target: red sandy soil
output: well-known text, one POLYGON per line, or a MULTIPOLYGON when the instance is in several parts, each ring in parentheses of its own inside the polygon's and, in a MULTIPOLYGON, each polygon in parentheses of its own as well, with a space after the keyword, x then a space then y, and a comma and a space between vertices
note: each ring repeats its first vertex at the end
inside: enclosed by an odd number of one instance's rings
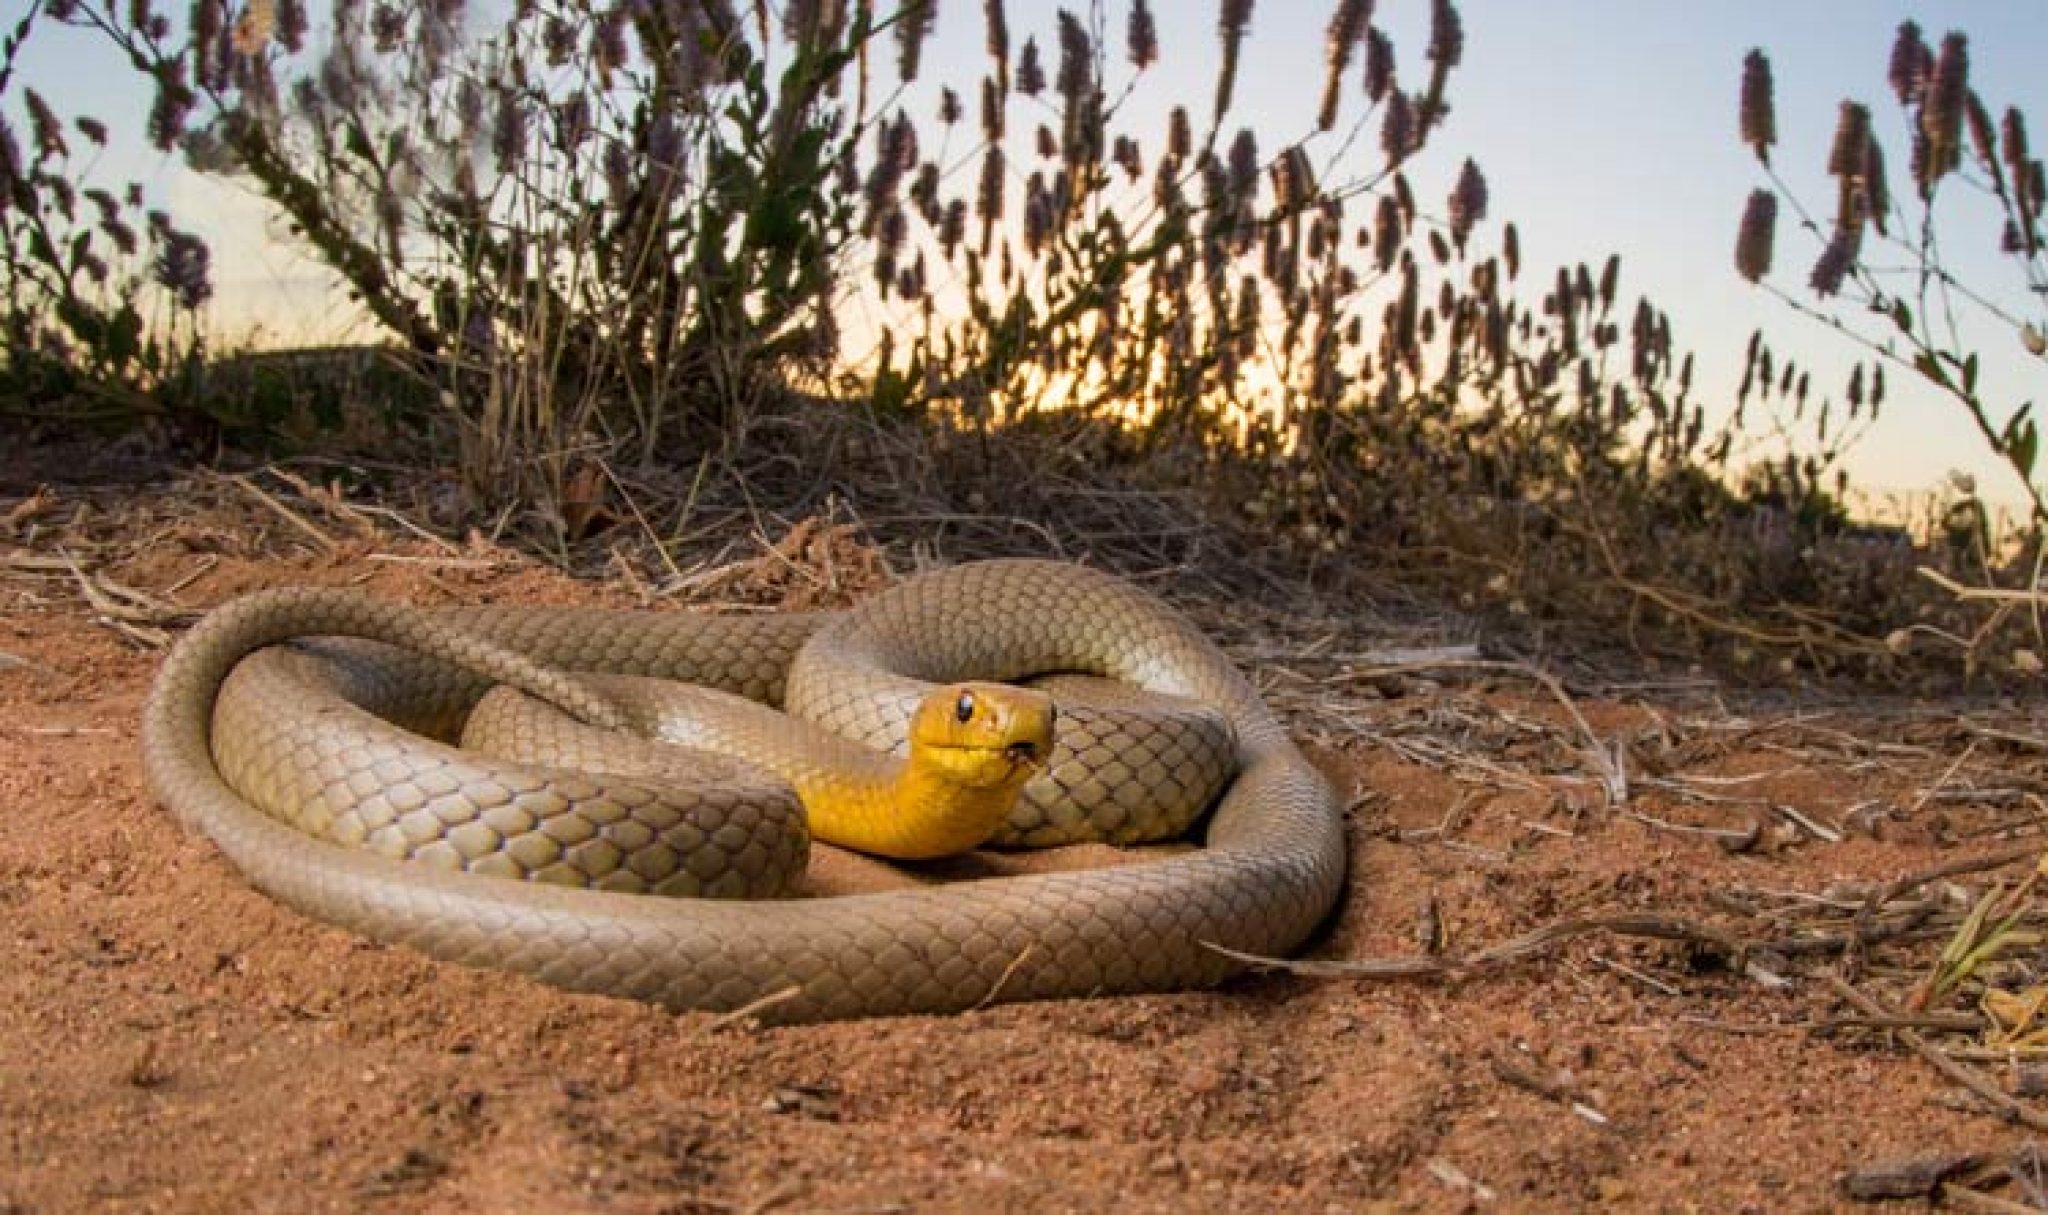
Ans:
MULTIPOLYGON (((996 1007, 967 1014, 761 1030, 441 964, 304 919, 249 889, 206 841, 187 835, 144 793, 135 726, 159 655, 97 620, 70 574, 50 567, 63 538, 19 521, 1 546, 0 627, 0 1183, 0 1212, 581 1212, 718 1215, 728 1212, 1809 1211, 1850 1208, 1840 1175, 1876 1161, 1944 1152, 2013 1150, 2025 1135, 1881 1034, 1816 1030, 1841 1009, 1805 962, 1778 988, 1679 944, 1592 935, 1528 963, 1450 983, 1251 976, 1214 992, 996 1007)), ((1313 957, 1414 956, 1426 907, 1453 951, 1475 950, 1564 917, 1634 910, 1730 925, 1721 894, 1862 889, 1958 855, 1991 850, 2025 803, 1978 807, 1930 788, 2040 786, 2039 755, 1973 740, 1938 705, 1733 712, 1708 700, 1582 699, 1591 727, 1664 776, 1751 776, 1724 789, 1840 828, 1835 843, 1767 814, 1757 846, 1738 852, 1628 814, 1726 827, 1745 820, 1638 787, 1626 809, 1609 808, 1515 723, 1563 722, 1551 698, 1513 681, 1459 698, 1426 683, 1384 700, 1316 760, 1354 796, 1351 891, 1313 957), (1375 739, 1434 739, 1488 756, 1512 778, 1486 782, 1375 739)), ((437 550, 384 536, 292 553, 292 528, 272 517, 244 544, 154 519, 96 574, 200 608, 260 585, 351 582, 418 603, 629 598, 508 559, 426 564, 371 560, 376 553, 431 559, 437 550)), ((2009 710, 1998 721, 2040 735, 2039 711, 2009 710)))

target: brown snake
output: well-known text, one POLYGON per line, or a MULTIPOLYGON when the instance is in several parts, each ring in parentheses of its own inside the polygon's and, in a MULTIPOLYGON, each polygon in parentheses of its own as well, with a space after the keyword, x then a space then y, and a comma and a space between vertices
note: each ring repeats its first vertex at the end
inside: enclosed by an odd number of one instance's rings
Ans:
MULTIPOLYGON (((964 565, 913 579, 842 614, 727 616, 540 608, 399 611, 340 591, 272 591, 221 607, 188 633, 165 661, 142 720, 143 758, 153 794, 185 823, 208 836, 257 887, 310 915, 450 961, 527 973, 560 987, 652 1000, 677 1009, 755 1009, 769 1021, 958 1011, 994 1002, 1212 986, 1239 967, 1214 947, 1270 956, 1296 949, 1336 902, 1344 880, 1345 850, 1337 797, 1229 659, 1181 614, 1127 583, 1084 567, 1029 560, 964 565), (348 714, 247 714, 238 722, 215 721, 216 699, 237 665, 257 650, 312 635, 359 636, 458 657, 461 666, 502 672, 526 659, 544 668, 657 676, 711 685, 824 721, 843 734, 884 746, 926 681, 1008 680, 1057 671, 1101 676, 1205 703, 1227 718, 1237 738, 1237 773, 1207 821, 1202 848, 1110 868, 1029 875, 824 899, 750 900, 645 897, 449 872, 314 838, 251 804, 224 777, 216 749, 261 772, 317 778, 330 801, 346 794, 382 807, 406 781, 483 822, 493 808, 587 793, 595 778, 542 770, 477 778, 432 742, 365 744, 348 714)), ((416 714, 461 713, 482 683, 444 662, 408 657, 391 668, 397 682, 440 689, 416 714)), ((628 781, 606 803, 629 808, 640 795, 628 781)), ((511 677, 545 681, 547 672, 522 668, 511 677)))

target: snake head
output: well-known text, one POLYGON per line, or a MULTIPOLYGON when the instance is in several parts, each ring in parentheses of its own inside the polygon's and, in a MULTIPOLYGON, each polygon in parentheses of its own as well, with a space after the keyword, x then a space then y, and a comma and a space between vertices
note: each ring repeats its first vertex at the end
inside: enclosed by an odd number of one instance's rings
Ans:
POLYGON ((1056 713, 1051 698, 1043 692, 998 683, 970 682, 941 686, 927 696, 912 719, 909 732, 912 766, 953 784, 978 789, 995 789, 1018 785, 1052 756, 1056 713))

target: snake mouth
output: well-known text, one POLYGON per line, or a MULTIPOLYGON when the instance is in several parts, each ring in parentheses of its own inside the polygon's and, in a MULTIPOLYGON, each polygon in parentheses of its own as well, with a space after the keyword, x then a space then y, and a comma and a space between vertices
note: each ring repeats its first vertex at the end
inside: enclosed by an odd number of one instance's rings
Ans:
POLYGON ((977 744, 933 744, 933 752, 944 752, 965 758, 970 757, 985 761, 998 757, 1013 770, 1020 768, 1038 769, 1044 766, 1049 750, 1030 740, 1019 740, 1001 745, 977 744))

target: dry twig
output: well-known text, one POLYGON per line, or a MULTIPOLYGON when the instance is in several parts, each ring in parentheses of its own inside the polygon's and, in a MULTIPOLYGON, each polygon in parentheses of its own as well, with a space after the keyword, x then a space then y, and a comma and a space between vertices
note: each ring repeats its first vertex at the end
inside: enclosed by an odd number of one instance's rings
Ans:
POLYGON ((1486 950, 1462 956, 1329 960, 1278 959, 1243 952, 1206 941, 1206 947, 1235 960, 1301 977, 1324 979, 1452 979, 1523 961, 1573 939, 1595 933, 1678 941, 1704 946, 1737 962, 1744 957, 1751 944, 1693 920, 1649 913, 1622 913, 1560 920, 1486 950))
MULTIPOLYGON (((1982 1072, 1951 1057, 1934 1046, 1917 1030, 1901 1027, 1890 1031, 1944 1076, 1986 1101, 2006 1117, 2037 1131, 2048 1131, 2048 1114, 2008 1095, 1982 1072)), ((1825 973, 1820 977, 1836 994, 1868 1016, 1875 1018, 1895 1018, 1899 1015, 1858 989, 1839 974, 1825 973)))

